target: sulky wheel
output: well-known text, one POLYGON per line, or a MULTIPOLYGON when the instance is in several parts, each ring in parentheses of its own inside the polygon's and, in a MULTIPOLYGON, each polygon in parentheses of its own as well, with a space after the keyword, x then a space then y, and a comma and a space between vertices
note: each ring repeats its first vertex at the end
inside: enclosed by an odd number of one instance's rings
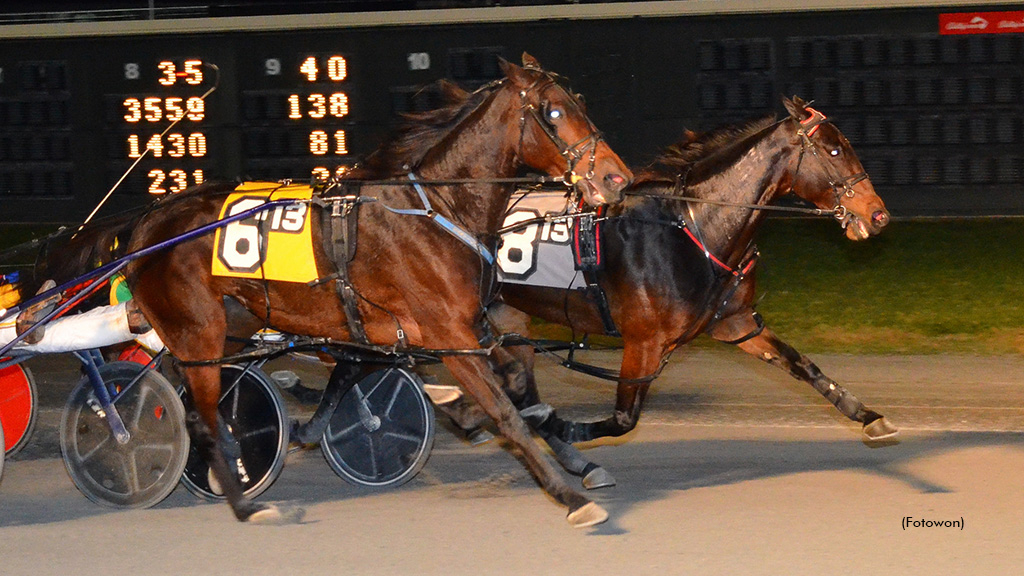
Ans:
POLYGON ((435 420, 433 406, 424 394, 420 378, 412 372, 398 368, 389 368, 371 372, 349 390, 342 398, 330 421, 321 441, 322 450, 332 469, 348 482, 358 485, 376 487, 398 486, 415 476, 427 461, 433 444, 435 420))
POLYGON ((27 444, 35 425, 38 410, 36 385, 29 368, 16 364, 0 369, 0 419, 3 423, 3 431, 5 440, 3 444, 5 454, 10 457, 17 453, 27 444))
MULTIPOLYGON (((277 387, 260 368, 226 365, 221 370, 222 394, 219 410, 222 423, 226 425, 231 439, 225 450, 231 468, 238 471, 245 495, 253 499, 269 488, 279 476, 283 468, 288 446, 289 423, 283 400, 277 387)), ((209 468, 196 449, 191 449, 182 482, 190 492, 205 499, 222 499, 219 489, 210 489, 209 468)))
POLYGON ((61 448, 66 468, 76 487, 92 501, 112 507, 143 508, 157 504, 174 490, 184 469, 189 445, 182 403, 174 387, 158 372, 147 370, 132 362, 112 362, 99 367, 98 371, 130 436, 124 445, 116 440, 89 378, 83 378, 72 392, 66 405, 61 422, 61 448))

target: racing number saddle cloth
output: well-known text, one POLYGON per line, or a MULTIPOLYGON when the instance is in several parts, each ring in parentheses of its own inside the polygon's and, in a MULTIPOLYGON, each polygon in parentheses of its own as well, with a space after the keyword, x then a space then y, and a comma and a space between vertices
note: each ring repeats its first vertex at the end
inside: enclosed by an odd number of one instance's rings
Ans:
MULTIPOLYGON (((531 223, 504 233, 497 256, 500 282, 566 289, 584 288, 587 284, 583 274, 577 273, 581 268, 578 246, 580 239, 579 231, 574 229, 574 220, 565 220, 531 223)), ((527 193, 518 192, 512 196, 503 225, 508 227, 550 214, 560 215, 567 213, 567 202, 564 192, 542 192, 532 191, 527 193)))
MULTIPOLYGON (((212 275, 306 283, 319 279, 313 254, 309 203, 274 208, 216 230, 212 269, 212 275)), ((587 284, 583 274, 579 274, 580 258, 576 244, 580 243, 579 230, 574 234, 572 219, 547 222, 533 222, 505 233, 497 257, 500 281, 505 282, 559 288, 584 288, 587 284)), ((256 207, 270 200, 292 199, 309 201, 313 192, 311 186, 298 184, 284 185, 268 182, 248 182, 240 185, 225 200, 220 213, 222 219, 256 207)), ((533 192, 513 194, 504 222, 507 227, 551 214, 565 214, 568 207, 564 192, 533 192)))
MULTIPOLYGON (((244 220, 234 222, 216 230, 212 269, 212 275, 306 283, 316 280, 318 276, 313 254, 309 202, 271 208, 244 220)), ((293 199, 309 201, 314 190, 308 185, 261 182, 247 182, 240 185, 225 200, 220 215, 222 219, 256 207, 271 200, 293 199)))

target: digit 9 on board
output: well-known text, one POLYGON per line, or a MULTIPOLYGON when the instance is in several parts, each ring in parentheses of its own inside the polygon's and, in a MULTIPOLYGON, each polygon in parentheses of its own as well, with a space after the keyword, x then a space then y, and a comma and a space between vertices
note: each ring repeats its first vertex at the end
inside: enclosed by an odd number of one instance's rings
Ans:
POLYGON ((202 183, 205 178, 204 165, 208 150, 206 133, 204 129, 208 116, 207 107, 201 91, 210 81, 204 71, 204 63, 201 59, 188 58, 184 59, 163 59, 150 66, 133 62, 124 64, 124 78, 133 85, 137 82, 144 93, 123 95, 120 99, 118 115, 115 119, 123 131, 120 137, 118 159, 141 160, 139 171, 145 175, 145 185, 149 194, 160 195, 179 192, 190 186, 202 183))

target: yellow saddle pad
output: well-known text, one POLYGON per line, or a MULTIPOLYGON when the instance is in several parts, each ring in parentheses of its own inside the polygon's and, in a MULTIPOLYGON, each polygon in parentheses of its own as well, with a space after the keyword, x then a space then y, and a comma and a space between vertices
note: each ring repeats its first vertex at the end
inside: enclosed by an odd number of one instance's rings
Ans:
MULTIPOLYGON (((318 278, 313 251, 309 203, 302 202, 269 209, 246 219, 234 222, 216 230, 212 267, 212 275, 296 282, 308 282, 318 278)), ((313 189, 307 185, 286 185, 268 182, 248 182, 240 185, 226 199, 219 214, 221 219, 252 209, 271 200, 293 199, 309 201, 313 189)))

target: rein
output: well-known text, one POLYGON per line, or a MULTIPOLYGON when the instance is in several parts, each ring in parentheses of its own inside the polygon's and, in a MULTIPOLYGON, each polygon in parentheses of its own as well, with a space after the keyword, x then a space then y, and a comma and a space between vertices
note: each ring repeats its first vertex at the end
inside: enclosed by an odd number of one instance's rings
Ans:
POLYGON ((697 203, 766 211, 797 213, 819 216, 835 216, 839 212, 838 208, 828 209, 794 206, 781 206, 756 204, 716 200, 685 196, 632 191, 626 191, 625 195, 657 199, 666 200, 683 201, 697 203))

